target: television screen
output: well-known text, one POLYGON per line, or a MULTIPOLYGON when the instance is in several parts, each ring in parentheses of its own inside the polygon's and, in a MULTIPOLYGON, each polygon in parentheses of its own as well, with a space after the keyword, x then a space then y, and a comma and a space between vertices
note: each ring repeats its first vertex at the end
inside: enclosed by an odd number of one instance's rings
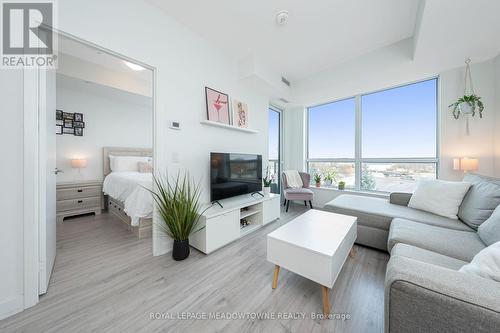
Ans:
POLYGON ((239 195, 262 191, 262 156, 254 154, 224 153, 211 153, 211 201, 214 201, 239 195))

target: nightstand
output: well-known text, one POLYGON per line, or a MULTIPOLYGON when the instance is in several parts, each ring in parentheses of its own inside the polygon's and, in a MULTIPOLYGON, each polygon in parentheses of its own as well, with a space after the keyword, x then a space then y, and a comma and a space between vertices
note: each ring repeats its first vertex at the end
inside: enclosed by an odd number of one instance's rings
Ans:
POLYGON ((57 221, 62 222, 65 217, 81 215, 81 214, 94 213, 97 215, 101 214, 103 207, 104 199, 102 191, 102 181, 83 181, 79 182, 73 182, 57 183, 57 202, 56 206, 57 216, 57 221))

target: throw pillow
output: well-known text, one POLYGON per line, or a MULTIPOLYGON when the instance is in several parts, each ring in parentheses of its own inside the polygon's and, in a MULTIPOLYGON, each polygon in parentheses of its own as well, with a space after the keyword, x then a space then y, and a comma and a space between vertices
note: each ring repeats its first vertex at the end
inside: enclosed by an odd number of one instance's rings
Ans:
POLYGON ((490 245, 497 242, 500 242, 500 206, 497 207, 486 221, 479 226, 478 230, 478 234, 481 239, 485 244, 490 245))
POLYGON ((148 162, 150 159, 150 157, 134 156, 116 156, 110 155, 110 167, 111 171, 115 172, 134 171, 138 172, 138 162, 148 162))
POLYGON ((500 241, 491 245, 484 249, 474 256, 473 260, 468 264, 461 267, 459 271, 462 272, 476 275, 484 278, 493 280, 500 283, 500 241))
POLYGON ((465 197, 459 209, 458 216, 461 220, 472 228, 477 230, 480 225, 489 218, 493 211, 500 203, 500 180, 482 176, 475 174, 466 174, 463 181, 472 183, 472 185, 465 197))
POLYGON ((140 173, 152 173, 153 168, 152 163, 148 162, 138 162, 138 169, 140 173))
POLYGON ((458 219, 457 214, 461 203, 471 184, 466 182, 454 182, 438 180, 421 180, 418 184, 416 189, 411 198, 408 205, 409 207, 426 211, 452 219, 458 219))

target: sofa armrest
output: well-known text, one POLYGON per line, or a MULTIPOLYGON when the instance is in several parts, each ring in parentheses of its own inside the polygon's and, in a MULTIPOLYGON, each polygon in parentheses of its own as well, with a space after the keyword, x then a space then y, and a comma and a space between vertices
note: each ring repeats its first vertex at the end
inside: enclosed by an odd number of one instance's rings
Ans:
POLYGON ((469 274, 426 263, 400 256, 392 256, 388 264, 385 285, 385 333, 408 332, 495 332, 500 326, 500 283, 469 274))
POLYGON ((412 194, 413 193, 393 192, 391 194, 390 192, 390 197, 389 199, 390 203, 404 206, 408 206, 408 204, 411 198, 412 194))

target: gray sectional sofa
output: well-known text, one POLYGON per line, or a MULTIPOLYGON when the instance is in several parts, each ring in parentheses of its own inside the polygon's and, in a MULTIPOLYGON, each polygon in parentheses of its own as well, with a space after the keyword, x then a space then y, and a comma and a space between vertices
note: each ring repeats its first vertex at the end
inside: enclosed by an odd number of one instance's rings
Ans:
POLYGON ((358 217, 358 236, 357 243, 390 252, 391 258, 387 266, 385 293, 385 332, 500 332, 500 283, 495 281, 459 271, 461 267, 469 263, 475 255, 487 246, 500 240, 500 207, 496 209, 500 203, 500 180, 482 176, 470 174, 463 179, 473 184, 464 199, 460 208, 458 221, 411 208, 407 206, 412 194, 406 193, 392 193, 388 199, 384 199, 351 195, 341 195, 327 204, 324 209, 334 212, 358 217), (494 210, 497 219, 489 218, 494 210))

